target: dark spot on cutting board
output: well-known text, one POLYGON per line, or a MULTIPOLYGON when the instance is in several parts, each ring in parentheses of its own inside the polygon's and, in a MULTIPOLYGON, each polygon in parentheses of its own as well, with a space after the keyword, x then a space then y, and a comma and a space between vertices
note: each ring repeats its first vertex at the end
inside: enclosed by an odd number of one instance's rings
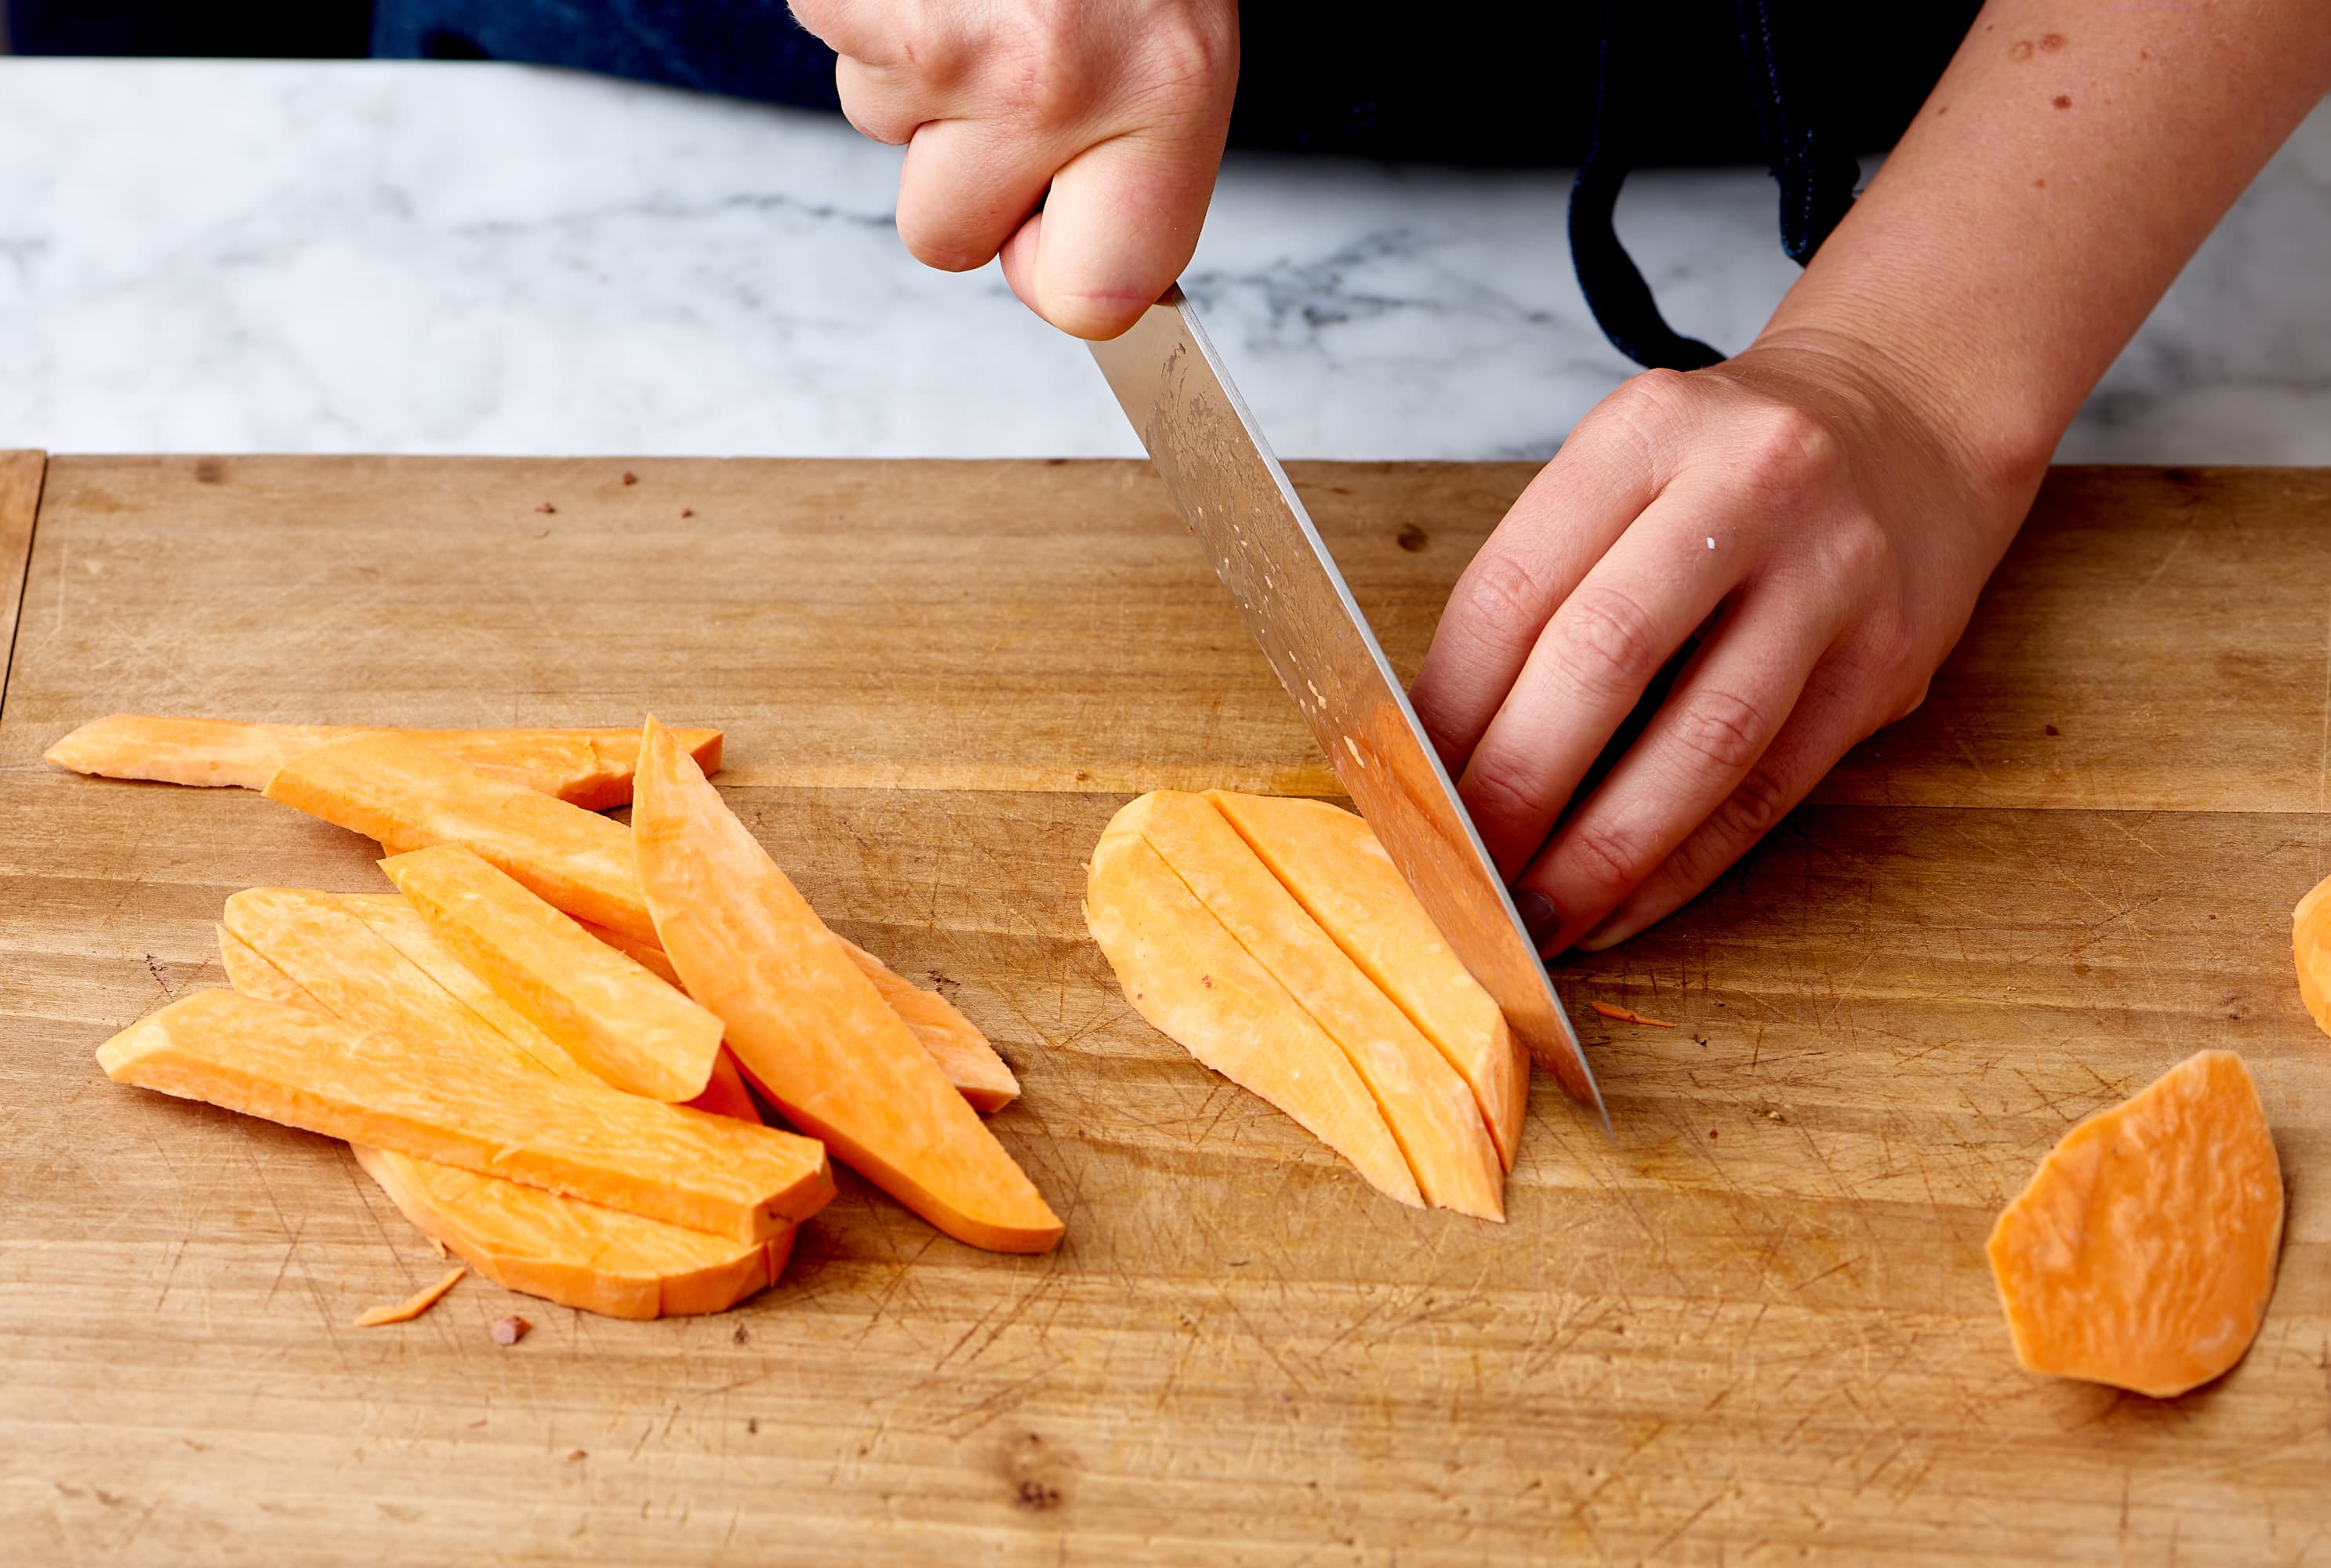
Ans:
POLYGON ((194 477, 196 482, 204 484, 219 484, 225 481, 225 465, 219 458, 208 457, 197 461, 194 468, 194 477))
POLYGON ((738 1345, 747 1344, 749 1337, 748 1327, 741 1323, 737 1325, 732 1335, 732 1343, 738 1345))
POLYGON ((2052 724, 2048 724, 2042 727, 2046 735, 2051 736, 2058 736, 2061 733, 2059 727, 2052 724))
POLYGON ((634 471, 625 470, 621 477, 621 483, 625 486, 633 486, 638 482, 638 477, 634 471))
POLYGON ((1403 527, 1397 536, 1397 542, 1401 549, 1409 553, 1421 553, 1428 547, 1431 542, 1429 534, 1420 527, 1412 524, 1403 527))
POLYGON ((747 1428, 748 1435, 757 1435, 759 1430, 757 1417, 747 1418, 747 1428))
POLYGON ((1033 1512, 1048 1512, 1061 1507, 1066 1499, 1068 1484, 1074 1469, 1071 1458, 1031 1431, 1013 1440, 1005 1456, 1003 1470, 1013 1504, 1033 1512))
POLYGON ((2190 487, 2199 483, 2198 478, 2190 469, 2173 467, 2160 470, 2162 480, 2172 484, 2190 487))

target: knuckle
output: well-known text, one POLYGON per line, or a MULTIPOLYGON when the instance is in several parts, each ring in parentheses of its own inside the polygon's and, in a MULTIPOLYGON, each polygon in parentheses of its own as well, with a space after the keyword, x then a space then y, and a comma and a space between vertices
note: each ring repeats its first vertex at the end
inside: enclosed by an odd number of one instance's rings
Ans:
POLYGON ((1769 717, 1755 704, 1728 691, 1712 690, 1694 693, 1685 703, 1678 720, 1677 737, 1684 747, 1727 774, 1746 771, 1761 755, 1773 732, 1769 717))
POLYGON ((1657 671, 1662 653, 1651 615, 1637 601, 1616 589, 1583 585, 1551 622, 1547 634, 1555 640, 1554 655, 1570 677, 1590 691, 1605 694, 1639 692, 1657 671))
POLYGON ((1833 432, 1813 413, 1792 403, 1769 404, 1747 418, 1736 461, 1741 483, 1765 493, 1802 494, 1834 471, 1842 452, 1833 432))
POLYGON ((1508 553, 1483 553, 1466 572, 1461 586, 1465 621, 1477 627, 1483 640, 1508 649, 1530 643, 1544 626, 1546 611, 1545 592, 1533 572, 1508 553))
POLYGON ((1583 820, 1572 832, 1565 848, 1568 870, 1575 871, 1602 889, 1606 896, 1631 889, 1653 869, 1653 859, 1640 843, 1611 824, 1583 820))
POLYGON ((1762 768, 1752 769, 1735 788, 1717 811, 1718 838, 1726 850, 1726 863, 1769 832, 1786 814, 1793 803, 1792 793, 1774 775, 1762 768))

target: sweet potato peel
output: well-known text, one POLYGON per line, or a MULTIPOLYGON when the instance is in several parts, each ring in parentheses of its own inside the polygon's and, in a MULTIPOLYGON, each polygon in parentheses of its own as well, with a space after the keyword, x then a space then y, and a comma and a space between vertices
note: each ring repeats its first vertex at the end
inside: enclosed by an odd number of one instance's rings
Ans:
POLYGON ((398 1303, 372 1307, 360 1314, 354 1321, 354 1326, 361 1327, 383 1326, 412 1321, 425 1313, 448 1293, 470 1270, 457 1265, 436 1282, 398 1303))
POLYGON ((971 1245, 1010 1252, 1048 1250, 1062 1234, 1061 1221, 990 1131, 669 732, 649 719, 635 778, 633 830, 640 883, 653 917, 655 938, 691 995, 726 1024, 728 1043, 750 1078, 794 1124, 826 1141, 835 1155, 945 1232, 971 1245))

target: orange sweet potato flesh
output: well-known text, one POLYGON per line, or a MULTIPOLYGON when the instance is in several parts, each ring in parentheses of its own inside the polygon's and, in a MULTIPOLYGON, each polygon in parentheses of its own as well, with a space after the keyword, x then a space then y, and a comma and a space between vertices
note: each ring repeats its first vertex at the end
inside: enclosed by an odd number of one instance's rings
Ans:
MULTIPOLYGON (((628 803, 637 735, 629 729, 382 730, 368 727, 257 723, 118 714, 82 726, 50 747, 44 760, 79 773, 115 778, 259 790, 282 764, 332 740, 364 733, 396 733, 590 810, 603 810, 628 803)), ((720 769, 721 735, 713 729, 676 730, 708 774, 720 769)))
POLYGON ((1118 812, 1108 831, 1139 833, 1230 934, 1341 1047, 1380 1108, 1427 1202, 1479 1218, 1502 1221, 1502 1167, 1471 1089, 1435 1047, 1322 929, 1205 796, 1163 790, 1139 798, 1118 812))
POLYGON ((1507 1170, 1517 1157, 1528 1093, 1528 1058, 1496 1003, 1457 958, 1363 818, 1323 802, 1213 790, 1207 796, 1336 944, 1404 1012, 1468 1082, 1507 1170))
POLYGON ((766 1242, 742 1242, 689 1230, 460 1169, 357 1147, 356 1158, 413 1224, 498 1284, 576 1308, 623 1318, 639 1319, 719 1312, 777 1281, 795 1232, 791 1226, 766 1242))
POLYGON ((1345 1053, 1272 975, 1244 949, 1138 832, 1113 827, 1093 850, 1084 906, 1088 927, 1113 967, 1129 1002, 1143 1017, 1207 1066, 1274 1105, 1354 1165, 1367 1181, 1403 1203, 1421 1207, 1423 1200, 1405 1158, 1371 1094, 1345 1053))
MULTIPOLYGON (((719 1311, 777 1280, 794 1238, 793 1226, 764 1242, 741 1242, 633 1215, 532 1186, 363 1145, 352 1145, 356 1158, 414 1225, 504 1287, 604 1315, 636 1318, 719 1311)), ((223 964, 238 993, 328 1014, 315 997, 222 925, 219 931, 223 964)), ((703 1101, 734 1094, 745 1120, 760 1121, 732 1063, 717 1072, 703 1101)), ((430 1016, 417 972, 411 987, 417 1016, 430 1016)), ((735 1113, 699 1100, 699 1108, 735 1113)))
POLYGON ((793 1123, 825 1140, 841 1159, 946 1233, 974 1246, 1005 1251, 1046 1251, 1058 1241, 1063 1227, 1043 1198, 752 835, 734 816, 678 741, 651 718, 644 727, 635 784, 633 829, 640 879, 661 946, 691 995, 725 1022, 728 1043, 750 1078, 793 1123))
POLYGON ((449 949, 507 1003, 613 1086, 655 1099, 685 1102, 704 1092, 721 1047, 722 1022, 626 955, 591 937, 572 919, 462 846, 442 845, 384 860, 382 868, 449 949))
POLYGON ((2321 1030, 2331 1034, 2331 879, 2326 879, 2312 889, 2294 909, 2294 950, 2299 993, 2307 1010, 2321 1030))
POLYGON ((219 990, 188 995, 116 1035, 98 1051, 100 1063, 114 1080, 209 1103, 332 1136, 501 1176, 741 1240, 765 1240, 823 1206, 833 1191, 823 1152, 813 1141, 553 1077, 506 1047, 490 1053, 415 1031, 391 1039, 296 1008, 219 990))
MULTIPOLYGON (((1014 1075, 981 1031, 943 995, 915 985, 892 971, 879 958, 836 933, 834 937, 903 1021, 970 1105, 983 1113, 999 1110, 1017 1098, 1020 1087, 1014 1075)), ((675 986, 681 986, 678 974, 661 948, 584 922, 578 922, 590 935, 624 953, 675 986)))
POLYGON ((395 1325, 412 1321, 423 1315, 468 1274, 468 1269, 457 1267, 449 1270, 435 1282, 400 1302, 366 1309, 354 1320, 355 1326, 370 1327, 395 1325))
POLYGON ((2029 1370, 2109 1384, 2155 1397, 2172 1397, 2223 1374, 2243 1356, 2260 1326, 2272 1289, 2285 1208, 2278 1159, 2254 1084, 2239 1055, 2210 1050, 2191 1057, 2129 1100, 2084 1119, 2065 1136, 1995 1224, 1987 1249, 2018 1357, 2029 1370))
POLYGON ((370 733, 332 742, 285 763, 269 781, 266 796, 381 841, 393 854, 448 843, 464 845, 559 910, 635 937, 654 940, 655 930, 640 897, 629 832, 623 825, 399 736, 370 733))

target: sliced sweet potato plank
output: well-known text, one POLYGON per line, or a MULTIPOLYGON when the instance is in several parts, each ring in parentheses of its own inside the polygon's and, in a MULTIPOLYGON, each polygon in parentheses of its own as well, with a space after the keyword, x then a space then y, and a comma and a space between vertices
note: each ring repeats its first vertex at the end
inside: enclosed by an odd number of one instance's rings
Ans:
MULTIPOLYGON (((794 1240, 793 1226, 764 1242, 741 1242, 644 1218, 524 1184, 362 1145, 351 1145, 357 1159, 414 1226, 499 1284, 566 1305, 616 1316, 643 1317, 722 1310, 778 1278, 794 1240)), ((219 927, 223 962, 237 991, 328 1015, 330 1010, 223 926, 219 927)), ((759 1123, 749 1096, 727 1053, 699 1107, 759 1123), (733 1095, 737 1109, 706 1102, 733 1095)))
POLYGON ((745 1242, 662 1223, 517 1183, 358 1146, 356 1158, 414 1225, 499 1285, 576 1308, 632 1320, 718 1312, 776 1282, 796 1232, 789 1226, 766 1241, 745 1242))
POLYGON ((394 1325, 412 1321, 423 1314, 453 1288, 470 1271, 465 1268, 454 1267, 433 1284, 415 1293, 402 1302, 368 1308, 354 1320, 354 1326, 366 1327, 394 1325))
POLYGON ((1017 1079, 981 1031, 942 994, 915 985, 889 968, 882 961, 836 933, 835 939, 934 1060, 964 1098, 976 1110, 992 1113, 1011 1103, 1020 1094, 1017 1079))
POLYGON ((463 846, 442 845, 389 858, 381 866, 448 948, 504 1000, 586 1066, 617 1088, 661 1100, 685 1102, 704 1092, 721 1046, 722 1022, 623 953, 592 938, 572 919, 463 846))
POLYGON ((1322 928, 1441 1051, 1470 1087, 1506 1169, 1510 1170, 1517 1155, 1528 1093, 1528 1059, 1493 999, 1460 963, 1364 819, 1323 802, 1213 790, 1209 798, 1322 928))
MULTIPOLYGON (((943 995, 913 984, 890 969, 881 960, 835 932, 834 936, 973 1107, 985 1113, 999 1110, 1017 1098, 1020 1087, 1014 1075, 981 1031, 943 995)), ((661 948, 584 922, 576 922, 589 934, 626 954, 674 985, 680 986, 680 977, 661 948)))
POLYGON ((100 1065, 117 1081, 210 1103, 329 1136, 531 1183, 712 1233, 760 1241, 821 1208, 834 1191, 823 1150, 814 1141, 555 1077, 503 1048, 491 1053, 415 1029, 394 1039, 296 1008, 220 990, 184 997, 118 1034, 99 1050, 100 1065))
POLYGON ((2130 1099, 2085 1119, 2066 1134, 1994 1225, 1987 1248, 2018 1358, 2031 1371, 2101 1383, 2163 1399, 2222 1375, 2241 1359, 2258 1331, 2273 1287, 2285 1206, 2278 1158, 2255 1086, 2238 1054, 2207 1050, 2189 1058, 2130 1099))
MULTIPOLYGON (((262 790, 277 767, 319 745, 359 733, 395 733, 589 809, 602 810, 628 803, 636 733, 627 729, 427 730, 259 723, 117 714, 82 726, 50 747, 44 760, 81 774, 191 785, 262 790)), ((707 773, 718 772, 722 739, 718 730, 676 730, 707 773)))
POLYGON ((1092 854, 1085 903, 1086 922, 1137 1012, 1203 1063, 1272 1104, 1353 1164, 1375 1187, 1405 1204, 1423 1206, 1414 1177, 1373 1097, 1344 1052, 1283 987, 1242 946, 1137 831, 1106 832, 1092 854))
POLYGON ((829 1142, 835 1155, 952 1237, 994 1250, 1042 1251, 1058 1242, 1062 1224, 1013 1159, 671 735, 651 718, 644 728, 633 810, 638 870, 660 943, 692 996, 723 1020, 729 1046, 748 1075, 794 1124, 829 1142))
POLYGON ((694 1108, 756 1124, 764 1122, 758 1107, 753 1098, 734 1054, 724 1045, 717 1054, 709 1080, 702 1092, 687 1103, 694 1108))
POLYGON ((443 945, 419 913, 399 893, 331 895, 334 903, 359 918, 414 965, 528 1057, 566 1077, 597 1077, 568 1056, 563 1048, 500 998, 443 945))
POLYGON ((1479 1218, 1502 1221, 1502 1167, 1473 1093, 1451 1065, 1393 1002, 1362 972, 1280 882, 1209 799, 1184 791, 1159 791, 1130 802, 1112 821, 1111 831, 1139 832, 1229 933, 1342 1048, 1381 1109, 1427 1202, 1479 1218))
POLYGON ((630 936, 652 940, 656 933, 640 897, 629 832, 623 825, 399 736, 372 733, 334 741, 285 763, 267 784, 266 796, 378 841, 394 854, 445 843, 463 844, 559 909, 630 936))

